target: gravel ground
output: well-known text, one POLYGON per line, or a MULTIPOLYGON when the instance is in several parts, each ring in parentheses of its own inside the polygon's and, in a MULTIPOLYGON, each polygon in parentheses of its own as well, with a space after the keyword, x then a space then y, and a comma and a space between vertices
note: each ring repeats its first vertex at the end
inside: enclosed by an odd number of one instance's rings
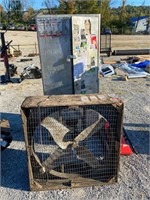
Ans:
MULTIPOLYGON (((150 82, 150 78, 131 79, 128 81, 123 81, 119 76, 113 76, 110 78, 100 78, 100 93, 105 93, 110 95, 110 96, 122 98, 125 104, 124 115, 124 126, 128 135, 136 149, 138 153, 131 156, 121 157, 120 162, 119 178, 118 183, 112 185, 100 187, 91 187, 66 190, 43 191, 39 192, 30 192, 29 189, 27 165, 26 155, 20 111, 20 107, 25 97, 33 95, 43 95, 42 81, 41 79, 33 80, 25 80, 19 84, 17 83, 4 85, 0 85, 1 96, 0 107, 1 113, 1 118, 9 120, 12 131, 13 139, 12 143, 6 150, 2 152, 1 159, 1 176, 0 199, 13 200, 26 200, 30 199, 43 200, 76 200, 74 199, 83 200, 110 200, 114 199, 121 200, 143 200, 150 199, 150 194, 149 190, 150 184, 149 163, 149 135, 150 131, 149 126, 150 122, 149 118, 150 110, 150 96, 149 92, 150 82)), ((12 61, 17 64, 19 74, 21 73, 22 69, 30 63, 34 63, 39 67, 39 58, 34 56, 33 61, 22 63, 16 60, 12 61)), ((4 70, 1 68, 1 75, 4 70)), ((0 66, 2 66, 1 62, 0 66)))

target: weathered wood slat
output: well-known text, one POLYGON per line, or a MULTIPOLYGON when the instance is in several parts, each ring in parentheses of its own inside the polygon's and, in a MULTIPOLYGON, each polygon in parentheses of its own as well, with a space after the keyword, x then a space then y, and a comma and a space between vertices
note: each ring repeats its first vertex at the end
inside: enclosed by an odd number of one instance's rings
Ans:
POLYGON ((60 95, 42 96, 31 96, 26 98, 22 104, 21 108, 45 107, 47 107, 52 106, 50 107, 59 106, 76 106, 89 105, 104 104, 102 105, 110 104, 114 103, 114 106, 118 104, 123 104, 123 101, 120 99, 115 98, 111 98, 110 96, 103 94, 105 95, 95 94, 91 95, 86 94, 88 95, 60 95))

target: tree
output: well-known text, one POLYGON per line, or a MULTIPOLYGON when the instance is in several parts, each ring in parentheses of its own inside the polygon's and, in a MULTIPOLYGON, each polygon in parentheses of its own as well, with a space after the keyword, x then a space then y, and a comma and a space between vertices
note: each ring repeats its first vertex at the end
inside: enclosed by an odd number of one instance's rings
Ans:
POLYGON ((24 22, 28 22, 32 20, 33 20, 34 16, 35 16, 35 12, 33 8, 31 7, 29 7, 23 15, 23 20, 24 22))
POLYGON ((60 3, 57 9, 56 8, 57 12, 57 13, 72 14, 94 14, 99 13, 99 11, 98 0, 92 0, 88 1, 82 0, 59 0, 60 3))
POLYGON ((120 28, 123 35, 124 31, 125 25, 127 25, 126 20, 127 16, 126 11, 126 0, 122 0, 122 4, 120 8, 119 17, 119 28, 120 28))
POLYGON ((101 19, 102 29, 105 28, 110 27, 111 15, 111 11, 110 7, 111 3, 111 0, 102 0, 100 6, 101 19))
POLYGON ((22 11, 23 7, 21 1, 19 0, 14 0, 12 1, 10 7, 11 5, 11 12, 13 21, 18 22, 20 22, 22 19, 22 11))
MULTIPOLYGON (((50 9, 49 15, 52 11, 56 14, 77 14, 101 14, 102 22, 102 27, 105 28, 110 26, 111 13, 111 9, 110 6, 112 2, 111 1, 113 0, 91 0, 87 1, 83 0, 58 0, 57 3, 59 2, 59 5, 56 9, 56 5, 55 3, 55 8, 52 8, 52 4, 54 6, 53 2, 49 0, 44 0, 44 5, 48 8, 50 9)), ((55 2, 56 4, 56 1, 55 2)))
POLYGON ((82 0, 45 0, 43 1, 43 5, 45 5, 48 10, 49 15, 50 14, 52 13, 63 14, 69 14, 78 13, 82 14, 87 13, 92 14, 99 13, 99 7, 98 2, 101 0, 92 0, 88 1, 82 0))
POLYGON ((59 2, 59 0, 43 0, 43 3, 42 4, 47 8, 48 14, 53 14, 54 10, 53 7, 54 9, 59 2))
POLYGON ((22 20, 23 11, 27 8, 29 7, 29 0, 2 0, 2 4, 7 14, 7 23, 14 22, 21 22, 22 20))
POLYGON ((61 13, 63 12, 73 14, 73 13, 78 14, 99 14, 100 12, 101 16, 102 28, 105 28, 110 26, 111 13, 111 9, 110 6, 112 2, 110 1, 112 0, 92 0, 88 1, 80 0, 62 0, 60 1, 59 12, 61 13))
POLYGON ((6 20, 8 24, 11 20, 11 0, 3 0, 2 3, 3 6, 7 14, 6 19, 6 20))
POLYGON ((94 0, 88 1, 85 2, 84 0, 82 1, 76 1, 76 9, 75 13, 82 14, 96 14, 100 13, 99 4, 98 5, 98 0, 94 0))
POLYGON ((3 6, 0 4, 0 22, 3 22, 4 18, 4 14, 5 14, 3 6))
POLYGON ((7 13, 8 12, 11 10, 11 0, 3 0, 2 3, 3 6, 7 13))
POLYGON ((2 5, 0 3, 0 14, 4 13, 4 9, 2 5))
POLYGON ((60 4, 58 8, 58 9, 60 13, 69 14, 73 14, 75 11, 75 4, 74 0, 66 0, 68 1, 64 0, 60 0, 60 4))

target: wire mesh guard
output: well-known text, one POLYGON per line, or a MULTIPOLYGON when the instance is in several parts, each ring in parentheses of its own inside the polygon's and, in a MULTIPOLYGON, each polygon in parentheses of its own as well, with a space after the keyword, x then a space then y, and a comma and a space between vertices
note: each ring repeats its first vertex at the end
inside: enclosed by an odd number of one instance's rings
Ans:
POLYGON ((116 182, 118 173, 120 149, 120 139, 122 123, 123 107, 123 102, 119 99, 112 99, 99 95, 88 95, 84 96, 80 95, 65 95, 63 96, 35 97, 30 97, 26 98, 22 105, 22 117, 24 129, 25 140, 28 157, 28 163, 30 186, 31 190, 62 189, 61 188, 101 185, 116 182))

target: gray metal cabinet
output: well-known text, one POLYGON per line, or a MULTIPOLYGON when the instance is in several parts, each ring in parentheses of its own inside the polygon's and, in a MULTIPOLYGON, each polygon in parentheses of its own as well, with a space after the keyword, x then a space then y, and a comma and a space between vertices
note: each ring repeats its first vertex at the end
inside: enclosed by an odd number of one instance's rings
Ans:
POLYGON ((47 95, 72 94, 81 94, 98 93, 99 91, 98 75, 99 63, 99 55, 100 17, 99 15, 45 15, 43 16, 38 16, 36 20, 37 26, 37 33, 39 45, 40 57, 42 72, 44 94, 47 95))

